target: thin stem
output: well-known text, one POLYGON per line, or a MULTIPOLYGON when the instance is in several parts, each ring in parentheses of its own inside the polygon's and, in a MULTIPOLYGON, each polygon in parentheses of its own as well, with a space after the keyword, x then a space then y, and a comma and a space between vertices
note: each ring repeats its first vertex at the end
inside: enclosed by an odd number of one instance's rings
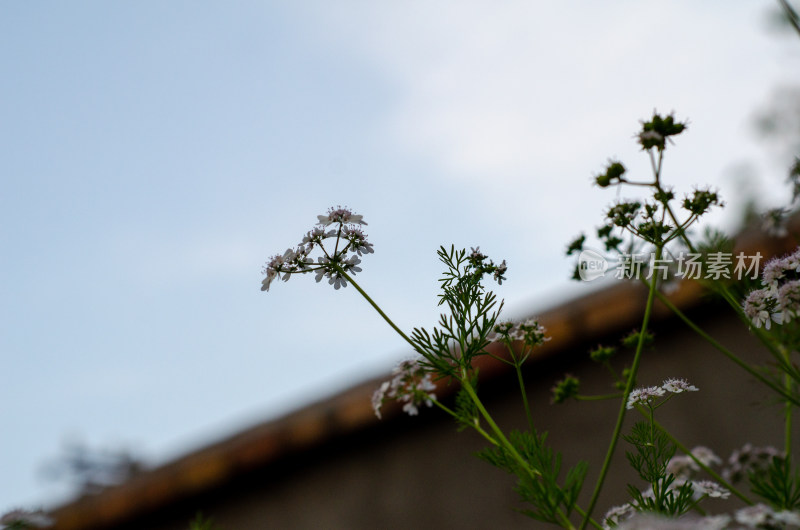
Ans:
MULTIPOLYGON (((474 429, 489 442, 493 445, 497 446, 501 445, 497 441, 478 424, 476 423, 467 424, 474 429)), ((435 405, 448 414, 457 420, 461 421, 461 417, 455 412, 451 409, 446 406, 439 401, 434 399, 432 401, 435 405)))
POLYGON ((491 430, 495 435, 497 439, 514 458, 520 465, 524 469, 532 476, 540 475, 540 472, 531 468, 527 461, 523 458, 505 436, 502 431, 497 425, 480 400, 472 387, 465 374, 461 381, 462 387, 468 394, 489 426, 491 430))
MULTIPOLYGON (((785 454, 790 455, 792 451, 792 419, 793 407, 791 401, 787 400, 785 406, 785 431, 784 436, 785 454)), ((787 394, 791 394, 793 390, 793 382, 792 377, 788 374, 784 374, 784 384, 787 394)), ((781 349, 787 364, 790 364, 790 352, 786 347, 781 347, 781 349)))
POLYGON ((529 428, 532 434, 534 431, 534 425, 532 415, 527 396, 526 392, 520 364, 516 363, 515 366, 521 394, 528 422, 529 428))
POLYGON ((406 342, 410 344, 415 351, 419 351, 417 347, 409 337, 401 330, 395 324, 381 309, 363 289, 354 281, 352 277, 345 272, 342 268, 337 265, 335 265, 336 270, 364 297, 383 318, 406 342))
MULTIPOLYGON (((584 530, 596 505, 604 482, 607 475, 614 452, 620 436, 627 409, 627 402, 634 385, 644 347, 646 330, 651 316, 656 290, 657 276, 653 275, 650 286, 638 342, 633 361, 613 432, 606 456, 586 513, 579 530, 584 530)), ((661 247, 656 246, 656 259, 660 259, 661 247)))
POLYGON ((786 18, 800 37, 800 16, 792 7, 786 0, 778 0, 779 3, 784 11, 786 18))
MULTIPOLYGON (((589 524, 590 524, 594 527, 599 530, 603 530, 603 528, 598 522, 591 518, 589 518, 589 524)), ((575 504, 574 509, 581 517, 586 517, 587 513, 587 512, 580 508, 580 507, 576 505, 575 504)))
POLYGON ((741 359, 700 328, 671 302, 666 296, 659 292, 655 294, 663 304, 693 330, 715 348, 722 353, 738 366, 746 371, 761 382, 779 394, 789 402, 800 407, 800 401, 777 384, 766 377, 741 359))
MULTIPOLYGON (((669 438, 672 443, 685 454, 691 458, 700 468, 742 500, 750 506, 753 502, 716 472, 693 455, 689 449, 676 438, 662 425, 658 422, 654 420, 654 425, 669 438)), ((637 410, 642 414, 646 416, 647 412, 637 405, 637 410)))
POLYGON ((508 342, 505 342, 506 346, 513 361, 513 365, 515 369, 520 389, 522 399, 529 427, 531 433, 535 432, 534 424, 525 386, 521 370, 521 365, 527 357, 527 355, 523 356, 522 359, 517 359, 512 347, 508 342))

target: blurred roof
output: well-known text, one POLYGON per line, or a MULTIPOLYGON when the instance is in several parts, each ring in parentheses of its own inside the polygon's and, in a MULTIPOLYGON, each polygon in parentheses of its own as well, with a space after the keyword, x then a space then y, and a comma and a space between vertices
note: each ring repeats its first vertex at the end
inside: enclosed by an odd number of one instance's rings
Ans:
MULTIPOLYGON (((84 496, 52 511, 58 530, 97 528, 123 523, 133 517, 165 507, 171 503, 221 487, 239 475, 261 468, 286 456, 321 446, 335 438, 356 433, 376 425, 379 421, 390 422, 401 413, 399 406, 387 406, 380 421, 375 417, 371 402, 372 394, 384 377, 363 382, 329 398, 305 407, 278 419, 265 422, 192 452, 168 464, 140 473, 121 485, 110 487, 99 493, 84 496)), ((630 282, 618 282, 612 286, 565 303, 538 315, 538 320, 546 327, 551 340, 535 350, 528 362, 534 362, 569 350, 571 346, 639 325, 647 293, 641 285, 630 282)), ((761 232, 747 231, 738 236, 736 251, 751 255, 760 252, 765 258, 796 248, 791 238, 765 238, 761 232)), ((667 297, 681 310, 687 310, 704 303, 703 288, 696 282, 685 281, 667 297)), ((512 368, 484 356, 477 360, 482 379, 499 378, 512 368)), ((657 300, 653 315, 654 321, 669 318, 673 314, 657 300)), ((444 397, 454 392, 453 386, 439 382, 437 396, 444 397)), ((795 218, 791 228, 800 229, 800 219, 795 218)))

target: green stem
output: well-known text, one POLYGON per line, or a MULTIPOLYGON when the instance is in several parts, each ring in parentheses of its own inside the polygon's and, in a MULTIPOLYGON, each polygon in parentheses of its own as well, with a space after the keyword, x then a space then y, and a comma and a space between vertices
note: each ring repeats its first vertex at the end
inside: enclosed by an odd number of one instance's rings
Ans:
POLYGON ((419 351, 417 347, 413 342, 381 309, 363 289, 354 281, 352 277, 345 272, 341 267, 335 266, 337 272, 343 276, 367 301, 380 315, 406 342, 410 344, 415 351, 419 351))
MULTIPOLYGON (((654 420, 654 425, 668 437, 673 444, 681 451, 692 459, 700 468, 725 487, 747 504, 752 506, 753 502, 740 491, 722 477, 712 469, 694 456, 688 448, 677 439, 662 425, 658 422, 654 420)), ((637 410, 644 415, 648 414, 638 406, 637 410)))
MULTIPOLYGON (((645 335, 651 315, 656 292, 657 276, 653 275, 650 286, 638 342, 628 379, 607 453, 602 466, 601 471, 595 486, 587 512, 579 529, 585 529, 598 500, 604 482, 607 475, 614 452, 620 436, 627 409, 627 402, 634 385, 645 342, 645 335)), ((661 248, 660 246, 656 248, 656 259, 660 259, 661 248)))
POLYGON ((529 464, 518 452, 505 436, 486 409, 472 387, 465 374, 460 381, 462 386, 476 406, 498 441, 514 458, 520 465, 524 469, 533 477, 541 474, 540 472, 531 468, 529 464))
POLYGON ((521 368, 519 364, 515 364, 515 367, 519 384, 523 402, 530 431, 533 433, 534 431, 534 425, 532 415, 529 404, 521 371, 521 368))
POLYGON ((510 344, 506 341, 506 346, 513 361, 513 365, 515 369, 523 403, 529 427, 531 433, 535 432, 534 424, 525 386, 521 370, 521 365, 527 357, 527 355, 523 356, 521 360, 517 359, 513 350, 510 344))
MULTIPOLYGON (((474 429, 491 444, 497 446, 501 445, 497 441, 478 424, 476 423, 472 423, 466 424, 464 425, 468 425, 474 429)), ((443 404, 439 401, 434 399, 432 401, 435 405, 458 421, 461 421, 461 417, 455 412, 451 409, 443 404)))
MULTIPOLYGON (((579 507, 580 506, 575 505, 574 509, 581 517, 585 517, 588 513, 579 507)), ((603 528, 598 522, 591 518, 589 520, 589 524, 590 524, 594 527, 599 530, 603 530, 603 528)))
MULTIPOLYGON (((793 407, 791 401, 787 400, 785 406, 785 437, 784 441, 785 447, 785 454, 790 455, 792 451, 792 419, 793 407)), ((793 382, 792 377, 788 374, 784 374, 784 382, 786 393, 791 395, 793 388, 793 382)), ((790 352, 786 347, 781 347, 781 349, 787 364, 790 364, 790 352)))
POLYGON ((741 359, 722 345, 698 326, 674 305, 666 296, 657 291, 656 295, 662 303, 688 326, 716 349, 726 356, 730 360, 761 382, 779 394, 789 402, 796 406, 800 406, 800 401, 777 384, 766 377, 741 359))

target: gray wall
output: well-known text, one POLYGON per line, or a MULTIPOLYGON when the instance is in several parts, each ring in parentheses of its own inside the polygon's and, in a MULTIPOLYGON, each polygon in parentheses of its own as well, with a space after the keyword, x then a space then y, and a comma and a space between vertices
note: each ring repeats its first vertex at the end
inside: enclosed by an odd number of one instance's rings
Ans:
MULTIPOLYGON (((223 530, 274 528, 324 528, 328 529, 381 528, 540 528, 546 526, 514 512, 517 503, 512 478, 471 455, 485 445, 472 431, 456 432, 454 423, 434 409, 422 411, 421 417, 395 420, 313 451, 287 457, 282 463, 258 471, 216 492, 192 499, 118 529, 186 529, 197 509, 212 517, 223 530)), ((668 376, 686 378, 701 391, 677 396, 657 412, 657 418, 688 446, 708 445, 724 458, 748 441, 757 445, 782 444, 782 420, 779 406, 770 402, 771 397, 747 375, 678 321, 656 325, 656 348, 647 352, 640 369, 639 386, 657 385, 668 376)), ((581 378, 583 394, 611 392, 610 379, 602 368, 588 361, 587 349, 603 339, 599 338, 552 359, 531 363, 527 375, 530 396, 538 428, 549 431, 551 443, 564 452, 566 465, 583 458, 592 462, 582 502, 585 506, 608 443, 618 408, 618 402, 572 402, 558 406, 549 404, 551 386, 567 371, 581 378)), ((768 356, 725 307, 707 306, 694 313, 707 331, 730 348, 752 359, 768 362, 768 356)), ((506 379, 482 386, 487 405, 503 428, 525 427, 515 379, 506 379)), ((606 488, 595 515, 600 516, 611 506, 626 501, 625 483, 640 484, 623 457, 627 444, 621 441, 606 488)), ((716 501, 707 505, 711 512, 729 511, 736 501, 716 501)), ((605 338, 605 342, 616 342, 625 329, 605 338)), ((637 419, 632 411, 628 424, 637 419)), ((617 361, 630 361, 625 355, 617 361)))

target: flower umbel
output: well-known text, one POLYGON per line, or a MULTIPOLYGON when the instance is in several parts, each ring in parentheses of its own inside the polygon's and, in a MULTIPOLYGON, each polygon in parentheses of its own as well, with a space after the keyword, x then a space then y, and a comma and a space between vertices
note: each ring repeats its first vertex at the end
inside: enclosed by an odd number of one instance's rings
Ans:
POLYGON ((402 410, 412 416, 419 414, 418 407, 424 404, 430 408, 437 396, 432 392, 437 388, 431 378, 431 373, 426 371, 417 360, 406 360, 401 362, 394 368, 392 373, 394 377, 389 381, 385 381, 374 393, 372 399, 373 408, 377 417, 381 418, 381 408, 384 402, 390 398, 404 403, 402 410))
POLYGON ((347 286, 347 276, 361 271, 359 257, 374 252, 373 245, 368 241, 367 237, 358 225, 366 225, 362 215, 355 214, 349 209, 338 206, 328 210, 328 215, 318 215, 318 226, 307 232, 295 249, 289 248, 282 254, 273 255, 261 270, 265 277, 262 281, 262 291, 268 291, 273 281, 278 277, 287 282, 291 275, 314 272, 318 283, 324 278, 336 289, 347 286), (323 254, 314 259, 309 256, 316 248, 323 254), (327 249, 323 242, 327 239, 336 239, 327 249), (325 230, 329 225, 335 225, 331 230, 325 230))
POLYGON ((657 386, 650 386, 652 387, 647 387, 635 389, 631 392, 626 407, 631 409, 637 404, 649 405, 655 398, 663 396, 665 394, 665 390, 661 387, 657 386))

